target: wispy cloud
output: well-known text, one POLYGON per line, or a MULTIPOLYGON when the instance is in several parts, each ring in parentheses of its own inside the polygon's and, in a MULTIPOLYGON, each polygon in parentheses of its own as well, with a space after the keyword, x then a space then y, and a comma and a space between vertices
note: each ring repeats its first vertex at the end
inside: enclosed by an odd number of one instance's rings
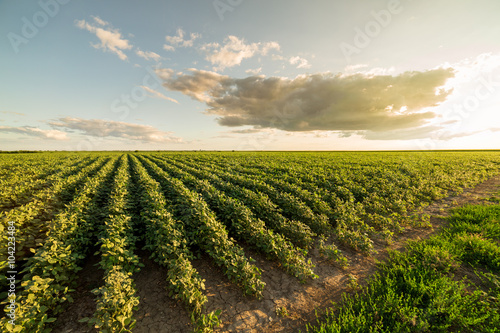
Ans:
POLYGON ((49 123, 52 127, 62 129, 66 131, 72 131, 76 130, 82 132, 82 134, 95 137, 113 137, 131 140, 135 141, 163 143, 181 143, 184 141, 180 138, 175 136, 170 132, 161 131, 151 126, 134 124, 122 122, 96 119, 86 119, 67 117, 65 117, 49 123))
POLYGON ((251 69, 245 70, 245 73, 252 75, 257 75, 262 72, 262 67, 255 69, 251 69))
POLYGON ((366 64, 356 64, 354 65, 349 65, 345 67, 344 72, 351 74, 351 73, 356 72, 360 69, 368 67, 368 65, 366 64))
POLYGON ((435 113, 425 109, 438 105, 446 100, 451 91, 444 90, 439 94, 435 93, 437 88, 443 86, 449 78, 454 76, 454 70, 441 68, 422 72, 406 72, 396 76, 386 75, 335 75, 328 73, 301 75, 293 79, 278 77, 269 77, 253 76, 241 79, 232 78, 213 72, 191 69, 189 74, 179 73, 175 76, 172 70, 163 70, 163 84, 166 89, 181 92, 199 101, 206 103, 208 113, 219 116, 217 120, 220 125, 233 127, 249 125, 258 128, 273 128, 289 131, 389 131, 425 126, 428 120, 438 117, 435 113))
POLYGON ((251 129, 236 130, 230 131, 230 133, 243 134, 251 134, 258 133, 266 130, 262 129, 251 128, 251 129))
POLYGON ((161 58, 162 57, 158 54, 154 52, 148 51, 143 51, 137 48, 136 50, 136 54, 146 60, 150 60, 159 61, 161 58))
POLYGON ((102 26, 106 26, 110 25, 110 23, 101 19, 100 17, 96 16, 92 16, 93 19, 95 23, 96 23, 102 26))
POLYGON ((191 33, 189 37, 191 37, 189 39, 185 39, 185 32, 180 28, 178 28, 177 33, 177 35, 171 36, 166 36, 165 39, 167 43, 168 44, 164 44, 163 48, 168 51, 173 51, 178 47, 193 47, 194 43, 195 40, 201 37, 201 35, 197 33, 191 33))
POLYGON ((223 45, 216 43, 212 43, 204 44, 201 48, 202 51, 206 52, 206 60, 216 66, 214 70, 222 70, 229 67, 240 65, 243 60, 253 57, 255 55, 267 55, 272 50, 280 50, 280 45, 276 42, 270 42, 262 43, 260 42, 247 44, 244 40, 234 36, 228 36, 224 41, 223 45))
POLYGON ((155 97, 163 99, 179 104, 180 103, 176 100, 172 98, 168 97, 161 93, 149 87, 145 86, 139 86, 148 92, 154 97, 155 97))
POLYGON ((500 128, 488 128, 480 130, 457 132, 447 131, 445 127, 436 125, 430 125, 421 127, 403 130, 399 130, 380 132, 374 132, 370 131, 366 132, 358 132, 359 135, 368 140, 404 140, 425 139, 429 139, 443 141, 448 141, 453 139, 471 136, 483 133, 491 133, 500 131, 500 128))
POLYGON ((25 114, 23 113, 8 111, 0 111, 0 113, 5 114, 11 114, 25 116, 25 114))
POLYGON ((289 63, 293 65, 297 65, 296 67, 300 69, 301 68, 310 68, 311 66, 308 61, 307 59, 299 57, 300 56, 294 56, 289 59, 289 63))
POLYGON ((122 60, 127 60, 127 55, 122 51, 132 49, 132 46, 127 39, 124 39, 118 29, 114 29, 109 27, 109 23, 104 21, 98 17, 93 17, 96 24, 107 27, 106 29, 102 27, 96 26, 89 23, 84 20, 77 20, 75 23, 78 28, 88 31, 95 34, 100 41, 100 44, 91 44, 94 48, 101 49, 114 53, 122 60))
POLYGON ((284 61, 285 59, 285 57, 281 55, 277 54, 272 54, 271 57, 272 60, 275 61, 284 61))
POLYGON ((27 135, 45 139, 54 140, 67 140, 68 138, 66 133, 58 130, 43 130, 35 127, 25 126, 20 127, 0 126, 0 132, 9 133, 14 133, 27 135))

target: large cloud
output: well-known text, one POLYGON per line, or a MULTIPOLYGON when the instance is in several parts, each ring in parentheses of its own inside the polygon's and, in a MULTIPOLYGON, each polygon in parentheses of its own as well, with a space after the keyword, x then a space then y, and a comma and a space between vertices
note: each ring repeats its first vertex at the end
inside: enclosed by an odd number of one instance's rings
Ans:
POLYGON ((67 140, 68 138, 66 133, 58 130, 44 130, 34 127, 26 126, 20 127, 0 126, 0 132, 11 133, 15 133, 27 135, 45 139, 54 140, 67 140))
POLYGON ((250 125, 256 128, 275 128, 288 131, 306 131, 323 130, 346 131, 388 131, 423 126, 428 120, 437 116, 434 112, 423 110, 437 105, 445 100, 451 91, 440 89, 454 74, 453 70, 441 68, 422 72, 406 72, 396 76, 386 75, 360 74, 346 75, 326 73, 299 76, 293 79, 277 77, 251 76, 240 80, 212 72, 192 69, 187 73, 174 74, 172 70, 166 69, 156 71, 159 77, 163 79, 165 88, 183 93, 206 104, 208 108, 208 113, 219 116, 217 121, 224 126, 239 126, 250 125))
POLYGON ((214 89, 219 86, 224 82, 231 79, 227 76, 223 76, 217 73, 202 70, 190 69, 191 75, 185 75, 181 73, 176 77, 173 77, 174 71, 170 69, 156 69, 156 74, 164 81, 164 85, 167 89, 180 92, 202 102, 210 103, 212 99, 211 93, 215 93, 214 89))
POLYGON ((163 132, 151 126, 145 125, 132 124, 123 122, 101 120, 97 119, 86 119, 66 117, 49 123, 52 127, 65 129, 67 131, 75 130, 83 132, 83 134, 96 137, 114 137, 145 142, 172 143, 181 143, 183 139, 173 136, 171 132, 163 132))

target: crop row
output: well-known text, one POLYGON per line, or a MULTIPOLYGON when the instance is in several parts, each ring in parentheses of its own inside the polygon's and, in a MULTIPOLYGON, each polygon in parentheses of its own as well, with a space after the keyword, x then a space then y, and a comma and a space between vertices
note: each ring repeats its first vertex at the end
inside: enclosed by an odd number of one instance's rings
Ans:
MULTIPOLYGON (((274 202, 269 197, 269 202, 274 205, 279 213, 284 215, 296 225, 300 223, 309 229, 314 228, 317 234, 323 235, 327 237, 333 233, 332 226, 336 226, 336 235, 341 242, 365 253, 369 253, 373 246, 371 241, 368 237, 367 230, 370 230, 357 215, 353 214, 360 208, 349 201, 344 201, 340 199, 334 194, 324 191, 317 191, 324 195, 313 201, 331 209, 327 214, 314 214, 311 207, 306 204, 301 198, 272 187, 268 184, 254 180, 257 177, 249 177, 249 181, 242 176, 231 176, 231 173, 225 171, 221 168, 217 168, 213 165, 209 166, 199 166, 195 168, 197 164, 187 162, 183 166, 203 177, 223 177, 227 180, 237 180, 237 186, 245 191, 255 193, 264 193, 258 190, 264 190, 269 193, 274 192, 274 202), (289 197, 285 200, 279 199, 280 195, 289 197), (297 208, 289 207, 291 203, 297 204, 297 208), (334 212, 328 203, 335 205, 334 212), (202 175, 197 169, 204 171, 202 175)), ((285 224, 271 222, 270 226, 276 229, 277 232, 283 232, 279 229, 285 224)), ((234 183, 228 181, 225 189, 229 192, 235 187, 234 183)), ((300 245, 308 246, 312 241, 312 237, 308 237, 308 242, 300 245)), ((305 190, 298 187, 300 194, 304 195, 305 190)), ((267 217, 263 216, 264 221, 268 221, 267 217)), ((299 230, 303 230, 306 228, 295 228, 299 230)), ((317 235, 312 232, 311 236, 317 235)), ((297 238, 293 237, 292 240, 297 238)))
POLYGON ((145 229, 145 249, 149 250, 156 262, 168 269, 168 274, 166 278, 169 288, 169 295, 184 302, 195 316, 199 315, 207 299, 203 293, 204 285, 203 281, 192 265, 191 261, 194 257, 188 246, 184 226, 180 221, 173 218, 171 205, 167 203, 160 184, 149 175, 137 158, 132 156, 132 174, 137 186, 137 199, 141 209, 140 217, 141 227, 145 229))
MULTIPOLYGON (((1 319, 0 328, 6 331, 44 332, 63 310, 65 303, 72 300, 72 292, 85 259, 95 244, 103 278, 102 285, 94 290, 96 297, 96 311, 89 321, 103 332, 130 331, 135 325, 134 312, 139 302, 133 276, 142 266, 135 247, 141 243, 159 265, 166 267, 169 295, 183 302, 189 310, 194 321, 202 316, 207 299, 204 290, 204 281, 195 268, 194 261, 203 252, 222 270, 229 280, 240 286, 245 294, 261 297, 265 287, 260 270, 243 249, 241 242, 275 261, 285 270, 302 281, 317 277, 307 251, 314 247, 341 266, 349 264, 337 246, 347 246, 367 254, 372 251, 374 241, 387 240, 413 223, 411 217, 418 209, 451 191, 460 192, 462 187, 473 185, 500 171, 500 158, 493 154, 463 155, 453 166, 449 155, 391 155, 306 154, 174 153, 77 155, 60 164, 49 158, 38 160, 30 156, 30 168, 12 185, 20 191, 19 197, 10 189, 3 192, 10 209, 2 212, 2 240, 7 241, 6 225, 14 220, 18 230, 16 237, 17 258, 23 265, 22 281, 17 294, 17 327, 10 326, 6 318, 1 319), (29 256, 23 248, 29 248, 34 254, 29 256)), ((11 170, 20 170, 22 158, 16 157, 9 161, 0 161, 11 170)), ((5 268, 7 262, 2 256, 0 264, 5 268)))
POLYGON ((267 228, 264 222, 256 217, 250 209, 237 199, 228 196, 223 192, 218 190, 206 180, 201 180, 181 170, 159 160, 153 160, 158 164, 173 177, 181 180, 191 190, 201 194, 206 202, 209 204, 210 209, 216 213, 216 217, 228 227, 240 239, 254 246, 259 250, 269 256, 277 260, 293 275, 303 280, 309 277, 314 277, 313 266, 310 261, 306 261, 305 252, 295 247, 285 238, 281 235, 267 228))
POLYGON ((107 206, 107 216, 97 231, 97 235, 99 250, 95 253, 100 255, 101 259, 99 265, 104 272, 104 285, 92 291, 97 295, 96 306, 96 311, 91 321, 95 327, 104 332, 122 332, 134 327, 135 323, 133 312, 139 303, 139 299, 136 293, 135 285, 131 275, 139 270, 139 258, 134 252, 136 239, 129 210, 132 200, 129 194, 131 183, 127 156, 122 155, 115 176, 112 190, 107 206))
POLYGON ((189 190, 180 180, 171 177, 162 169, 148 159, 140 157, 146 168, 160 183, 167 199, 171 201, 174 215, 182 221, 186 228, 186 237, 191 244, 198 246, 213 259, 216 264, 221 267, 229 279, 242 286, 246 294, 261 296, 265 285, 260 278, 260 270, 246 257, 242 248, 231 239, 225 226, 219 221, 199 194, 189 190))
POLYGON ((50 226, 47 238, 42 246, 36 250, 34 256, 28 259, 21 286, 16 295, 16 326, 14 327, 8 322, 7 317, 3 318, 0 324, 4 332, 43 332, 46 324, 55 321, 55 316, 61 312, 63 303, 73 300, 69 294, 77 278, 77 272, 81 270, 80 263, 86 256, 87 249, 91 244, 91 238, 96 222, 94 218, 101 209, 94 199, 96 198, 98 193, 106 188, 106 180, 111 174, 115 160, 109 160, 98 172, 97 174, 86 182, 84 187, 62 213, 58 214, 50 226))
MULTIPOLYGON (((92 176, 100 170, 105 161, 105 157, 100 159, 94 160, 81 169, 77 166, 70 168, 64 173, 64 177, 57 178, 51 186, 37 194, 33 200, 23 205, 1 213, 0 216, 0 240, 7 242, 8 235, 5 231, 7 228, 7 223, 11 221, 15 223, 17 232, 15 236, 16 244, 15 258, 17 262, 22 260, 30 253, 25 249, 33 249, 45 239, 47 232, 54 222, 52 220, 60 211, 64 210, 64 204, 70 202, 75 194, 81 187, 86 182, 87 178, 92 176)), ((6 255, 7 246, 0 247, 0 270, 3 274, 7 265, 6 255)))

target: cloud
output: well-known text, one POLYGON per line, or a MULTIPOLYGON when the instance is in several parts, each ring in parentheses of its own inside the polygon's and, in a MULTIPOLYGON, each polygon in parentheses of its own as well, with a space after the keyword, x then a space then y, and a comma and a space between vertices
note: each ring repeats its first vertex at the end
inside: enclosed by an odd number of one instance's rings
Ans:
POLYGON ((425 109, 438 105, 446 100, 451 91, 443 91, 436 95, 436 88, 443 86, 455 73, 452 69, 441 68, 422 72, 416 71, 402 73, 396 76, 386 75, 366 75, 360 74, 346 75, 323 73, 298 76, 294 79, 275 77, 252 76, 240 79, 233 78, 208 71, 189 69, 190 73, 173 75, 173 70, 164 69, 157 72, 162 80, 165 88, 182 93, 208 105, 207 113, 218 116, 219 125, 232 127, 249 125, 258 128, 273 128, 289 131, 386 131, 425 126, 430 119, 437 117, 435 113, 425 109))
POLYGON ((447 131, 445 127, 438 125, 430 125, 416 128, 402 130, 398 130, 382 132, 373 132, 369 131, 356 133, 368 140, 404 140, 425 139, 429 139, 439 141, 448 141, 453 139, 471 136, 482 133, 492 132, 496 132, 500 131, 500 128, 488 128, 480 130, 457 132, 447 131))
POLYGON ((333 132, 327 131, 315 131, 313 132, 312 132, 316 138, 327 138, 331 136, 333 132))
POLYGON ((139 86, 151 94, 155 97, 167 100, 178 104, 180 103, 176 100, 172 98, 168 97, 161 93, 153 89, 146 86, 139 86))
POLYGON ((263 55, 267 55, 271 50, 275 50, 279 51, 280 50, 280 46, 279 43, 273 41, 273 42, 260 43, 256 43, 261 46, 259 52, 259 53, 263 55))
MULTIPOLYGON (((369 67, 368 66, 367 64, 358 64, 354 65, 349 65, 344 68, 344 75, 362 74, 366 76, 374 76, 391 75, 396 72, 396 67, 392 66, 388 68, 374 67, 369 69, 365 69, 369 67)), ((451 66, 443 66, 446 67, 453 67, 451 66)))
POLYGON ((23 113, 14 112, 10 111, 0 111, 0 113, 5 114, 11 114, 25 116, 25 114, 23 113))
POLYGON ((191 33, 190 35, 190 39, 184 39, 185 32, 180 28, 178 28, 177 33, 177 35, 171 36, 166 36, 165 39, 168 44, 164 44, 163 48, 168 51, 174 51, 176 47, 193 47, 194 41, 199 38, 201 37, 201 35, 197 33, 191 33))
POLYGON ((261 73, 262 69, 262 67, 255 69, 251 69, 245 70, 245 73, 252 75, 256 75, 260 73, 261 73))
MULTIPOLYGON (((132 46, 129 41, 123 38, 119 30, 111 28, 105 29, 100 27, 94 26, 90 24, 84 20, 76 20, 75 25, 79 28, 88 31, 95 34, 99 39, 101 43, 99 44, 91 44, 94 48, 101 49, 115 53, 122 60, 127 60, 127 56, 122 50, 128 50, 132 48, 132 46)), ((105 23, 106 26, 110 24, 106 22, 97 17, 93 17, 97 24, 105 23)))
POLYGON ((311 66, 308 61, 307 59, 302 58, 298 56, 294 56, 289 59, 289 63, 293 65, 297 65, 297 68, 310 68, 311 66))
POLYGON ((456 74, 454 78, 449 80, 445 86, 448 89, 454 88, 454 96, 463 101, 465 96, 485 95, 484 91, 493 92, 498 84, 498 80, 500 80, 500 53, 484 53, 477 56, 478 57, 467 58, 452 64, 445 63, 443 66, 447 66, 452 67, 456 70, 456 74))
POLYGON ((429 138, 436 135, 434 134, 441 130, 442 130, 442 126, 431 125, 427 126, 423 126, 413 128, 397 129, 386 131, 372 131, 358 132, 357 134, 361 135, 364 139, 371 140, 409 140, 422 139, 429 138))
POLYGON ((100 24, 98 25, 105 26, 110 25, 110 23, 101 19, 100 17, 96 16, 92 16, 93 20, 94 18, 95 23, 100 24))
POLYGON ((44 130, 34 127, 26 126, 20 127, 0 126, 0 132, 11 133, 15 133, 28 135, 45 139, 56 140, 67 140, 67 133, 57 130, 44 130))
POLYGON ((349 65, 345 67, 344 72, 350 73, 358 71, 359 69, 368 67, 368 65, 366 64, 357 64, 353 65, 349 65))
POLYGON ((443 140, 447 141, 456 138, 471 136, 478 134, 490 132, 490 133, 494 133, 500 131, 500 128, 497 128, 493 127, 491 128, 487 128, 479 130, 469 131, 459 132, 453 133, 449 131, 443 131, 434 135, 431 139, 443 140))
POLYGON ((273 54, 271 57, 272 60, 275 61, 281 61, 285 60, 285 57, 281 55, 277 54, 273 54))
POLYGON ((337 135, 340 138, 348 138, 357 133, 346 131, 340 131, 342 132, 338 132, 337 135))
POLYGON ((160 60, 161 56, 154 52, 148 51, 145 52, 139 49, 137 49, 136 52, 137 55, 145 59, 145 60, 149 60, 151 59, 155 61, 156 61, 160 60))
POLYGON ((164 87, 173 91, 178 91, 199 101, 210 103, 212 99, 211 93, 216 94, 215 89, 219 86, 222 81, 230 80, 229 76, 224 76, 213 72, 194 69, 188 69, 192 74, 188 75, 181 72, 177 73, 177 77, 174 77, 174 71, 170 69, 157 69, 156 72, 160 79, 164 80, 164 87))
POLYGON ((392 66, 388 68, 375 67, 370 69, 371 70, 363 71, 362 71, 357 72, 367 76, 376 76, 389 75, 393 74, 396 70, 397 69, 393 66, 392 66))
POLYGON ((212 64, 218 66, 214 69, 221 70, 238 65, 245 59, 253 57, 255 55, 267 55, 270 50, 280 50, 280 45, 276 42, 256 43, 246 44, 244 40, 234 36, 228 36, 224 41, 223 45, 216 43, 212 43, 206 44, 201 47, 201 50, 206 52, 206 60, 212 64))
POLYGON ((258 129, 253 128, 249 129, 237 130, 230 131, 230 133, 243 134, 251 134, 258 133, 264 131, 263 129, 258 129))
POLYGON ((179 143, 183 142, 181 138, 173 136, 171 132, 163 132, 151 126, 134 124, 122 122, 101 120, 97 119, 84 119, 78 118, 64 117, 48 124, 55 128, 61 128, 68 132, 75 130, 80 131, 85 135, 96 137, 116 137, 135 141, 165 143, 179 143))

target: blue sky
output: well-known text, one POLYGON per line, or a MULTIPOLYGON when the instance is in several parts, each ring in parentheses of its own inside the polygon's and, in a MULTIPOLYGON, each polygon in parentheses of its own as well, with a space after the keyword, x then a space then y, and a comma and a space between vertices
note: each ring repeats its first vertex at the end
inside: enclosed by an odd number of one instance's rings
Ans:
POLYGON ((227 0, 187 1, 96 1, 58 0, 18 1, 0 1, 0 149, 83 150, 138 149, 336 150, 500 148, 500 24, 497 17, 500 3, 494 0, 466 1, 321 1, 313 2, 276 0, 272 1, 227 0))

